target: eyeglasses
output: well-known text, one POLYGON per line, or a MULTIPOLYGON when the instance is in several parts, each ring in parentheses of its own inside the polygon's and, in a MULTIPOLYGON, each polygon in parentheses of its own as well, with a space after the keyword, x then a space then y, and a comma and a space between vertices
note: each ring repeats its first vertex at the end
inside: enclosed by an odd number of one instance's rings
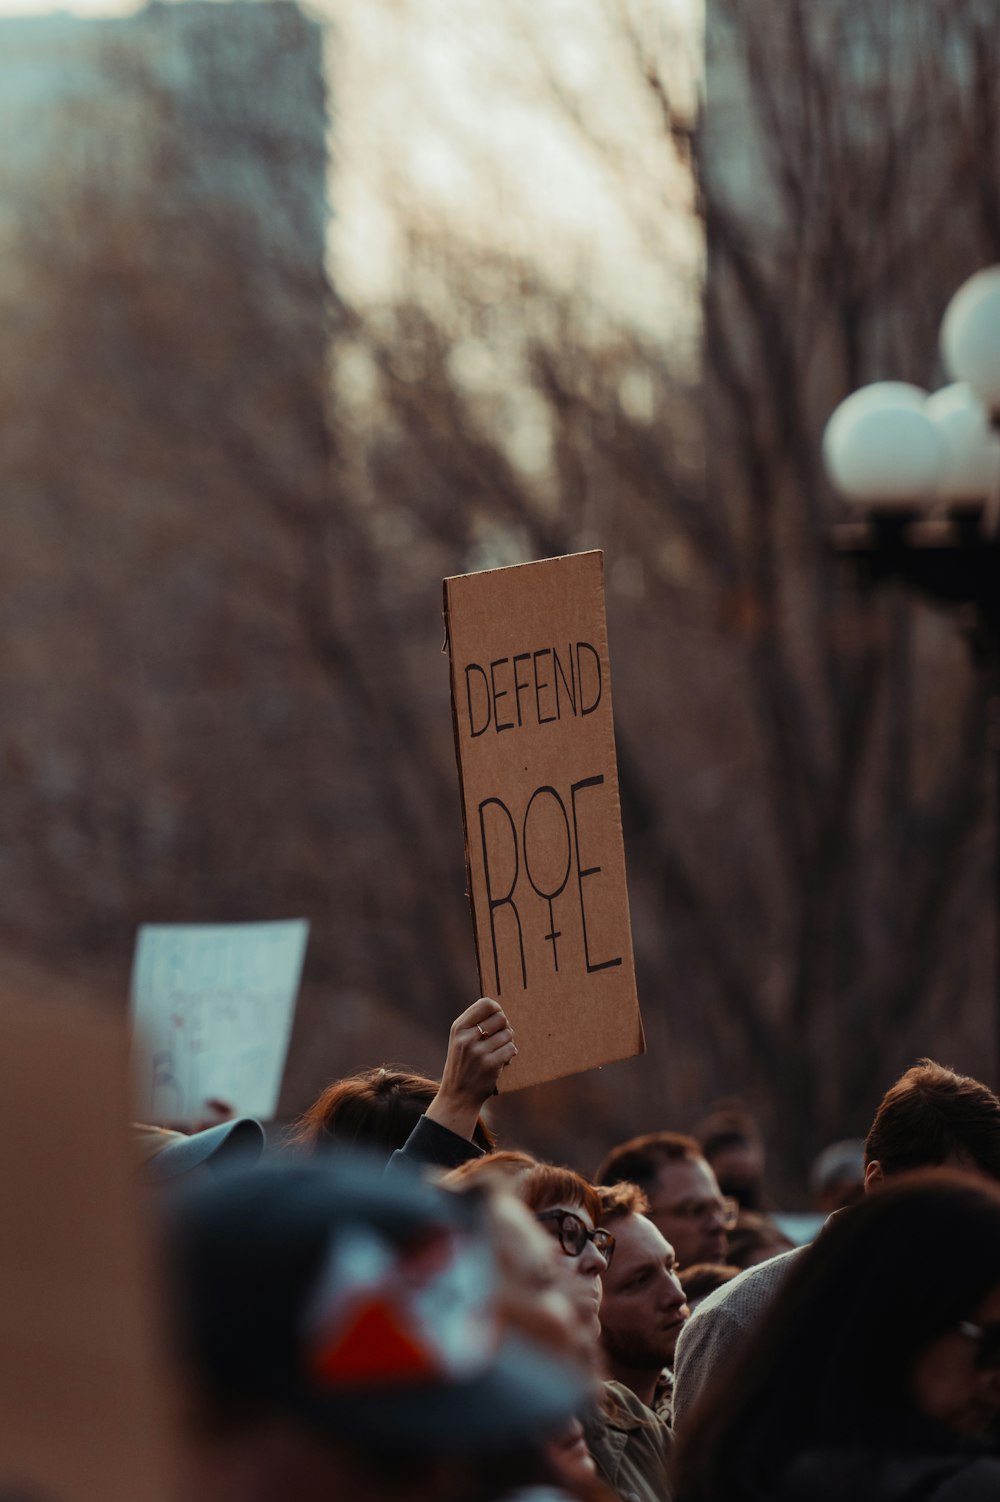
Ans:
POLYGON ((977 1343, 979 1347, 976 1359, 976 1365, 981 1368, 1000 1368, 1000 1323, 982 1325, 962 1319, 957 1326, 958 1332, 977 1343))
POLYGON ((647 1213, 650 1218, 661 1215, 694 1221, 704 1221, 713 1215, 717 1215, 726 1231, 734 1229, 738 1221, 739 1209, 738 1201, 730 1197, 714 1198, 699 1200, 688 1200, 675 1205, 652 1207, 647 1213))
POLYGON ((536 1220, 542 1223, 552 1223, 563 1252, 568 1256, 577 1257, 582 1253, 588 1241, 592 1242, 596 1249, 610 1266, 615 1245, 615 1236, 603 1228, 590 1230, 582 1219, 571 1211, 555 1209, 536 1213, 536 1220))

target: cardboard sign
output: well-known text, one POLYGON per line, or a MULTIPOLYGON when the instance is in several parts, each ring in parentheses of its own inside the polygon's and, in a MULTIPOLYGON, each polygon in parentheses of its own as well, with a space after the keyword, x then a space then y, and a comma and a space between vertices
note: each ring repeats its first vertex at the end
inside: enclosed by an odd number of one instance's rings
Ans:
POLYGON ((0 1221, 0 1498, 18 1502, 165 1502, 172 1496, 166 1402, 156 1337, 163 1323, 154 1305, 148 1250, 139 1220, 137 1172, 128 1135, 127 1038, 123 1019, 59 1005, 25 1007, 7 1002, 0 1009, 0 1181, 4 1190, 0 1221))
POLYGON ((139 930, 132 979, 132 1017, 144 1058, 137 1071, 139 1118, 153 1123, 194 1125, 203 1118, 207 1102, 219 1098, 241 1114, 270 1120, 276 1112, 308 935, 308 922, 295 920, 257 924, 145 926, 139 930))
POLYGON ((467 861, 482 993, 501 1001, 516 1032, 518 1055, 503 1073, 500 1089, 519 1088, 641 1053, 644 1046, 636 992, 620 813, 603 590, 603 554, 592 552, 444 580, 445 605, 451 666, 452 703, 465 826, 467 861))

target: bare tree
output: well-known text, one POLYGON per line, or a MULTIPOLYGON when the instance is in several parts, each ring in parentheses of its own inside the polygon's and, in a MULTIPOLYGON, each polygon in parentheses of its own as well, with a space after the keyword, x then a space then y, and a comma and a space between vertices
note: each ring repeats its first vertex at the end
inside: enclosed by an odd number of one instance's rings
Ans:
MULTIPOLYGON (((921 1051, 936 1051, 982 1072, 988 1017, 989 854, 983 686, 952 623, 893 590, 879 597, 859 588, 830 553, 827 530, 836 510, 820 467, 820 436, 829 411, 852 386, 884 375, 934 383, 936 330, 948 296, 973 267, 997 256, 982 184, 996 181, 992 104, 969 105, 969 84, 990 94, 982 14, 972 5, 749 4, 726 0, 708 8, 708 98, 696 119, 678 105, 661 38, 632 7, 614 11, 636 88, 656 105, 663 156, 692 162, 707 248, 703 375, 696 381, 669 355, 659 330, 645 337, 556 291, 528 266, 416 239, 412 299, 365 322, 355 335, 377 375, 377 417, 364 462, 385 507, 404 496, 409 525, 473 565, 602 544, 608 549, 620 756, 638 955, 651 1057, 631 1070, 627 1104, 605 1094, 598 1111, 601 1132, 692 1119, 713 1094, 740 1089, 767 1118, 796 1177, 825 1138, 863 1127, 889 1078, 921 1051), (708 473, 700 472, 692 430, 706 439, 708 473)), ((547 63, 555 104, 602 163, 613 156, 601 124, 559 78, 557 58, 547 63)), ((564 1110, 593 1122, 594 1082, 564 1088, 564 1110)))
POLYGON ((299 1035, 289 1105, 362 1059, 347 1054, 348 1009, 395 1018, 386 1057, 457 1012, 474 987, 438 580, 475 567, 603 545, 636 951, 649 1048, 647 1058, 500 1103, 504 1125, 531 1145, 590 1168, 614 1137, 660 1125, 689 1125, 715 1095, 741 1091, 771 1127, 788 1187, 824 1139, 863 1127, 892 1072, 926 1049, 983 1073, 989 920, 983 693, 953 625, 898 594, 866 594, 829 554, 826 530, 835 510, 818 462, 824 419, 850 387, 877 376, 935 379, 934 332, 950 292, 975 265, 996 258, 997 74, 989 17, 970 0, 716 2, 708 10, 708 93, 699 113, 678 90, 676 52, 657 5, 601 6, 637 142, 631 155, 615 132, 616 112, 575 82, 558 49, 536 51, 531 86, 611 188, 629 256, 639 244, 677 290, 649 316, 568 284, 524 244, 412 212, 399 296, 349 305, 328 287, 322 257, 323 130, 296 132, 294 110, 234 131, 226 100, 294 96, 283 71, 304 41, 285 7, 249 7, 279 27, 273 46, 225 58, 206 39, 194 52, 206 77, 187 95, 127 47, 114 58, 120 96, 145 123, 131 168, 38 179, 1 300, 20 355, 2 375, 5 580, 3 935, 12 948, 127 956, 136 920, 305 914, 314 920, 311 1000, 299 1035), (700 233, 705 247, 702 359, 677 332, 700 233), (679 168, 689 173, 686 249, 678 249, 679 168))

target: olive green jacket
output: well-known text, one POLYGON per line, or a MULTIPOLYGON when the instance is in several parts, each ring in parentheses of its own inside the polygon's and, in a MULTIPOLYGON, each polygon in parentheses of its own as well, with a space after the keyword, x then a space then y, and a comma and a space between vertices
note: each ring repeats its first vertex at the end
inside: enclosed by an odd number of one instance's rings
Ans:
POLYGON ((622 1502, 669 1502, 667 1471, 672 1440, 670 1428, 628 1389, 613 1380, 602 1384, 602 1405, 586 1424, 586 1439, 600 1474, 622 1502))

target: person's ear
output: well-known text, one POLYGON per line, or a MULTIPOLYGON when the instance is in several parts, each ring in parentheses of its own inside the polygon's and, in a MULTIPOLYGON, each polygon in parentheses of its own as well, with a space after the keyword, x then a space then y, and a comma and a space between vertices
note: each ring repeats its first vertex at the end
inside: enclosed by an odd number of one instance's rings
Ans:
POLYGON ((881 1187, 884 1182, 885 1176, 879 1160, 872 1160, 866 1165, 864 1179, 864 1193, 869 1193, 881 1187))

